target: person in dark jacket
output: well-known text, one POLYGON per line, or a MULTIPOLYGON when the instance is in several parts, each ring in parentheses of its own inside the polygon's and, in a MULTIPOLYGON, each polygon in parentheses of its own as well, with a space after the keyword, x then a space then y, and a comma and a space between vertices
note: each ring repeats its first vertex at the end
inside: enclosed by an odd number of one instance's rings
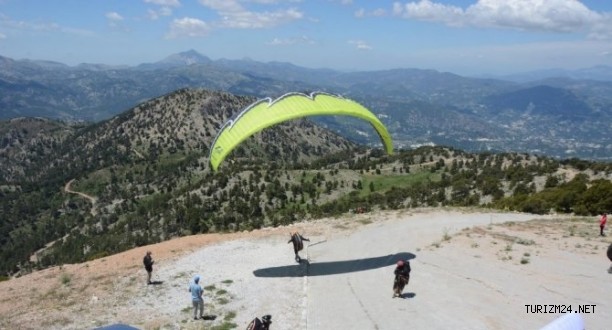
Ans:
MULTIPOLYGON (((612 263, 612 243, 611 243, 608 248, 607 251, 607 256, 612 263)), ((608 270, 608 272, 612 274, 612 264, 608 270)))
POLYGON ((405 286, 408 284, 411 270, 410 264, 408 260, 404 261, 403 260, 399 260, 396 267, 394 271, 395 278, 393 288, 393 298, 400 297, 405 286))
POLYGON ((303 241, 310 241, 309 239, 302 236, 296 231, 291 233, 290 241, 289 239, 288 243, 293 243, 293 245, 295 256, 295 260, 300 263, 301 259, 298 252, 302 250, 303 248, 303 241))
POLYGON ((261 319, 257 318, 257 317, 250 322, 246 329, 247 330, 269 330, 269 328, 272 322, 271 319, 271 315, 264 315, 261 319))
POLYGON ((143 258, 143 262, 145 269, 147 272, 147 284, 152 284, 151 279, 153 268, 154 261, 151 256, 151 251, 147 251, 145 257, 143 258))

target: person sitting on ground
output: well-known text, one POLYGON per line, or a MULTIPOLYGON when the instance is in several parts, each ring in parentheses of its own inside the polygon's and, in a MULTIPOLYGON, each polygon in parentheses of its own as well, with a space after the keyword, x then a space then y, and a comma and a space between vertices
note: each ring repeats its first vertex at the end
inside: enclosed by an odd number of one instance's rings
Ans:
POLYGON ((203 289, 199 284, 200 276, 196 275, 193 280, 190 284, 189 288, 189 292, 191 292, 193 311, 194 321, 204 317, 203 312, 203 289), (199 316, 197 315, 199 311, 199 316))
POLYGON ((147 272, 147 284, 152 284, 151 279, 153 268, 154 261, 151 256, 151 251, 147 251, 145 257, 143 258, 143 262, 145 269, 147 272))
POLYGON ((295 256, 295 260, 300 263, 301 259, 298 252, 302 250, 303 248, 303 241, 310 241, 309 239, 302 236, 296 231, 295 231, 290 234, 291 235, 290 240, 289 239, 288 243, 293 243, 293 245, 295 256))
POLYGON ((246 329, 247 330, 269 330, 269 328, 272 322, 271 319, 272 315, 266 315, 262 316, 261 320, 257 317, 250 322, 246 329))
POLYGON ((408 260, 404 261, 403 260, 399 260, 396 267, 394 271, 395 278, 393 288, 393 293, 394 291, 393 297, 397 297, 401 296, 401 294, 405 286, 408 284, 411 270, 410 264, 408 260))

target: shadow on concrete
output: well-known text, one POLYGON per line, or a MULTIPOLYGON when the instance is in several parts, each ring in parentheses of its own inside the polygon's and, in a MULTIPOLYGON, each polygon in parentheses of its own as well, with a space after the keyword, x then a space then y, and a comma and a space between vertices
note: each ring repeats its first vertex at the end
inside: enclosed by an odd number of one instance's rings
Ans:
POLYGON ((416 257, 413 253, 403 252, 401 253, 393 254, 377 257, 341 261, 321 262, 303 262, 298 265, 291 265, 258 269, 253 272, 256 277, 292 277, 315 276, 320 276, 340 274, 356 272, 375 269, 393 265, 399 260, 410 260, 416 257))
POLYGON ((406 299, 410 298, 414 298, 416 295, 416 293, 412 292, 406 292, 408 293, 404 293, 400 295, 400 298, 406 299))

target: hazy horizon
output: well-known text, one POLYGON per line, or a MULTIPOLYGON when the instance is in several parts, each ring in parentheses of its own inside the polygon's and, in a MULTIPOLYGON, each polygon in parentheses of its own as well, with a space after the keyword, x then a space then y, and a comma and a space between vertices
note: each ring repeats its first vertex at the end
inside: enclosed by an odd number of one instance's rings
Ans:
POLYGON ((154 63, 170 55, 192 49, 213 59, 236 59, 249 58, 259 62, 286 62, 308 68, 327 68, 342 71, 366 71, 406 68, 428 69, 465 75, 501 75, 559 68, 567 70, 612 64, 612 3, 593 0, 586 1, 566 0, 493 0, 401 1, 329 0, 313 1, 285 0, 154 0, 90 2, 86 7, 78 0, 47 1, 39 0, 0 0, 0 51, 4 56, 15 59, 48 60, 73 66, 84 63, 134 66, 143 63, 154 63))

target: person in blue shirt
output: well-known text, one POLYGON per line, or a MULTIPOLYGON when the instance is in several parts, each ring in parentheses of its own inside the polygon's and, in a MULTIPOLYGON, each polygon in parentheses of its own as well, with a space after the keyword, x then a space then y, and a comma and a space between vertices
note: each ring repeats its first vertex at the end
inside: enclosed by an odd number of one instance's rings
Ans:
POLYGON ((191 293, 193 308, 193 312, 194 320, 199 320, 197 319, 203 318, 203 290, 201 286, 199 285, 200 277, 199 275, 195 275, 191 284, 190 282, 189 291, 191 293), (199 311, 199 316, 197 315, 199 311))

